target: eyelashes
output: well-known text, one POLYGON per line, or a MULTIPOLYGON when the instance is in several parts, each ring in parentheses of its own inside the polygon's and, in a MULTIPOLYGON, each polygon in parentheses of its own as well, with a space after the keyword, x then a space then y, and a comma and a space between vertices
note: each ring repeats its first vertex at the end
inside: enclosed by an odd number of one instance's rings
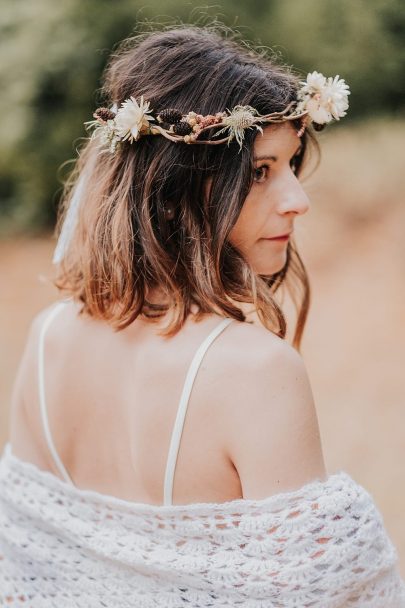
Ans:
POLYGON ((270 171, 270 167, 267 165, 261 165, 261 166, 254 169, 253 176, 254 181, 260 183, 266 180, 270 171))
POLYGON ((299 168, 301 160, 301 154, 298 154, 293 157, 290 162, 290 166, 293 170, 295 174, 299 168))
MULTIPOLYGON (((253 172, 253 180, 257 183, 261 183, 265 181, 269 178, 270 172, 270 167, 267 163, 255 168, 253 172)), ((294 173, 296 174, 298 170, 300 163, 301 158, 300 154, 293 156, 290 162, 290 166, 294 173)))

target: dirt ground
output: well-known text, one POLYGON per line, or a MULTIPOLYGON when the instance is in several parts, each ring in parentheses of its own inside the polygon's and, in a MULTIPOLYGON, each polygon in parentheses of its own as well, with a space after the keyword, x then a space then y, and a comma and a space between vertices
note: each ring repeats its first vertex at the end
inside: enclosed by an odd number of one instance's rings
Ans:
MULTIPOLYGON (((402 575, 405 576, 405 430, 405 285, 404 281, 405 249, 403 237, 404 217, 403 205, 392 202, 381 210, 369 197, 367 211, 362 213, 359 205, 349 212, 347 198, 342 197, 342 209, 337 213, 336 193, 333 213, 319 202, 326 197, 327 166, 323 174, 323 182, 309 184, 310 194, 316 192, 313 212, 297 221, 296 240, 310 275, 312 287, 312 304, 303 342, 302 353, 307 365, 317 406, 326 463, 329 473, 343 468, 371 493, 383 516, 386 527, 399 553, 402 575)), ((55 242, 50 238, 37 239, 19 239, 0 242, 0 345, 1 382, 0 391, 0 448, 7 439, 8 409, 14 377, 30 321, 35 313, 59 296, 46 277, 52 274, 51 257, 55 242)), ((398 182, 396 192, 405 191, 398 182)), ((385 202, 380 192, 380 207, 385 202)))

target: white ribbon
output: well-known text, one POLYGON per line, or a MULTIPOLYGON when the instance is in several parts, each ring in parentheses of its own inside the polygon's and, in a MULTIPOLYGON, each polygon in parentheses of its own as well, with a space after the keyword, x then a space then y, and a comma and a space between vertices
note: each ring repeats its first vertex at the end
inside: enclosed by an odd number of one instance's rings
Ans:
POLYGON ((79 177, 75 186, 69 207, 66 214, 52 259, 53 264, 57 264, 61 262, 65 255, 71 241, 74 232, 77 226, 80 206, 85 184, 84 171, 79 177))
MULTIPOLYGON (((74 232, 77 226, 80 206, 86 180, 85 175, 86 171, 83 171, 80 175, 75 185, 73 193, 69 207, 65 217, 53 256, 52 263, 57 265, 64 258, 72 238, 74 232)), ((115 102, 110 109, 117 114, 118 106, 115 102)))

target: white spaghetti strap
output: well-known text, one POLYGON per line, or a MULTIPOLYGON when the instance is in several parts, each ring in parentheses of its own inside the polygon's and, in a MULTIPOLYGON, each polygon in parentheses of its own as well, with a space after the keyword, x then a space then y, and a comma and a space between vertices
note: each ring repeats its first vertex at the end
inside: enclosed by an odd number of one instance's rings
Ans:
POLYGON ((173 429, 169 450, 166 468, 164 484, 164 505, 172 505, 172 496, 174 475, 183 428, 188 404, 194 381, 200 365, 206 352, 211 344, 216 338, 234 319, 226 318, 216 326, 204 340, 196 352, 189 367, 181 396, 173 429))
POLYGON ((56 450, 51 434, 47 411, 45 396, 44 352, 44 340, 46 331, 54 318, 58 313, 70 300, 66 300, 59 302, 53 307, 43 323, 40 332, 38 350, 38 381, 39 393, 40 411, 45 438, 51 455, 58 470, 66 482, 72 485, 74 485, 61 460, 56 450))

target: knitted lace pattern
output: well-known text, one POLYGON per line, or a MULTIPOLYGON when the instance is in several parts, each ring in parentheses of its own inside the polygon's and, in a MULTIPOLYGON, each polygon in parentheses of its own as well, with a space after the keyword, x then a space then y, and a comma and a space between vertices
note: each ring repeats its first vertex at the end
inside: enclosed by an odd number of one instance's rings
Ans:
POLYGON ((277 494, 261 500, 239 499, 222 503, 200 503, 166 506, 135 503, 71 486, 54 475, 16 457, 7 443, 0 464, 0 606, 38 608, 187 608, 231 607, 256 608, 405 608, 405 585, 398 574, 396 550, 387 536, 381 516, 370 495, 345 472, 334 473, 325 480, 316 480, 294 491, 277 494))

